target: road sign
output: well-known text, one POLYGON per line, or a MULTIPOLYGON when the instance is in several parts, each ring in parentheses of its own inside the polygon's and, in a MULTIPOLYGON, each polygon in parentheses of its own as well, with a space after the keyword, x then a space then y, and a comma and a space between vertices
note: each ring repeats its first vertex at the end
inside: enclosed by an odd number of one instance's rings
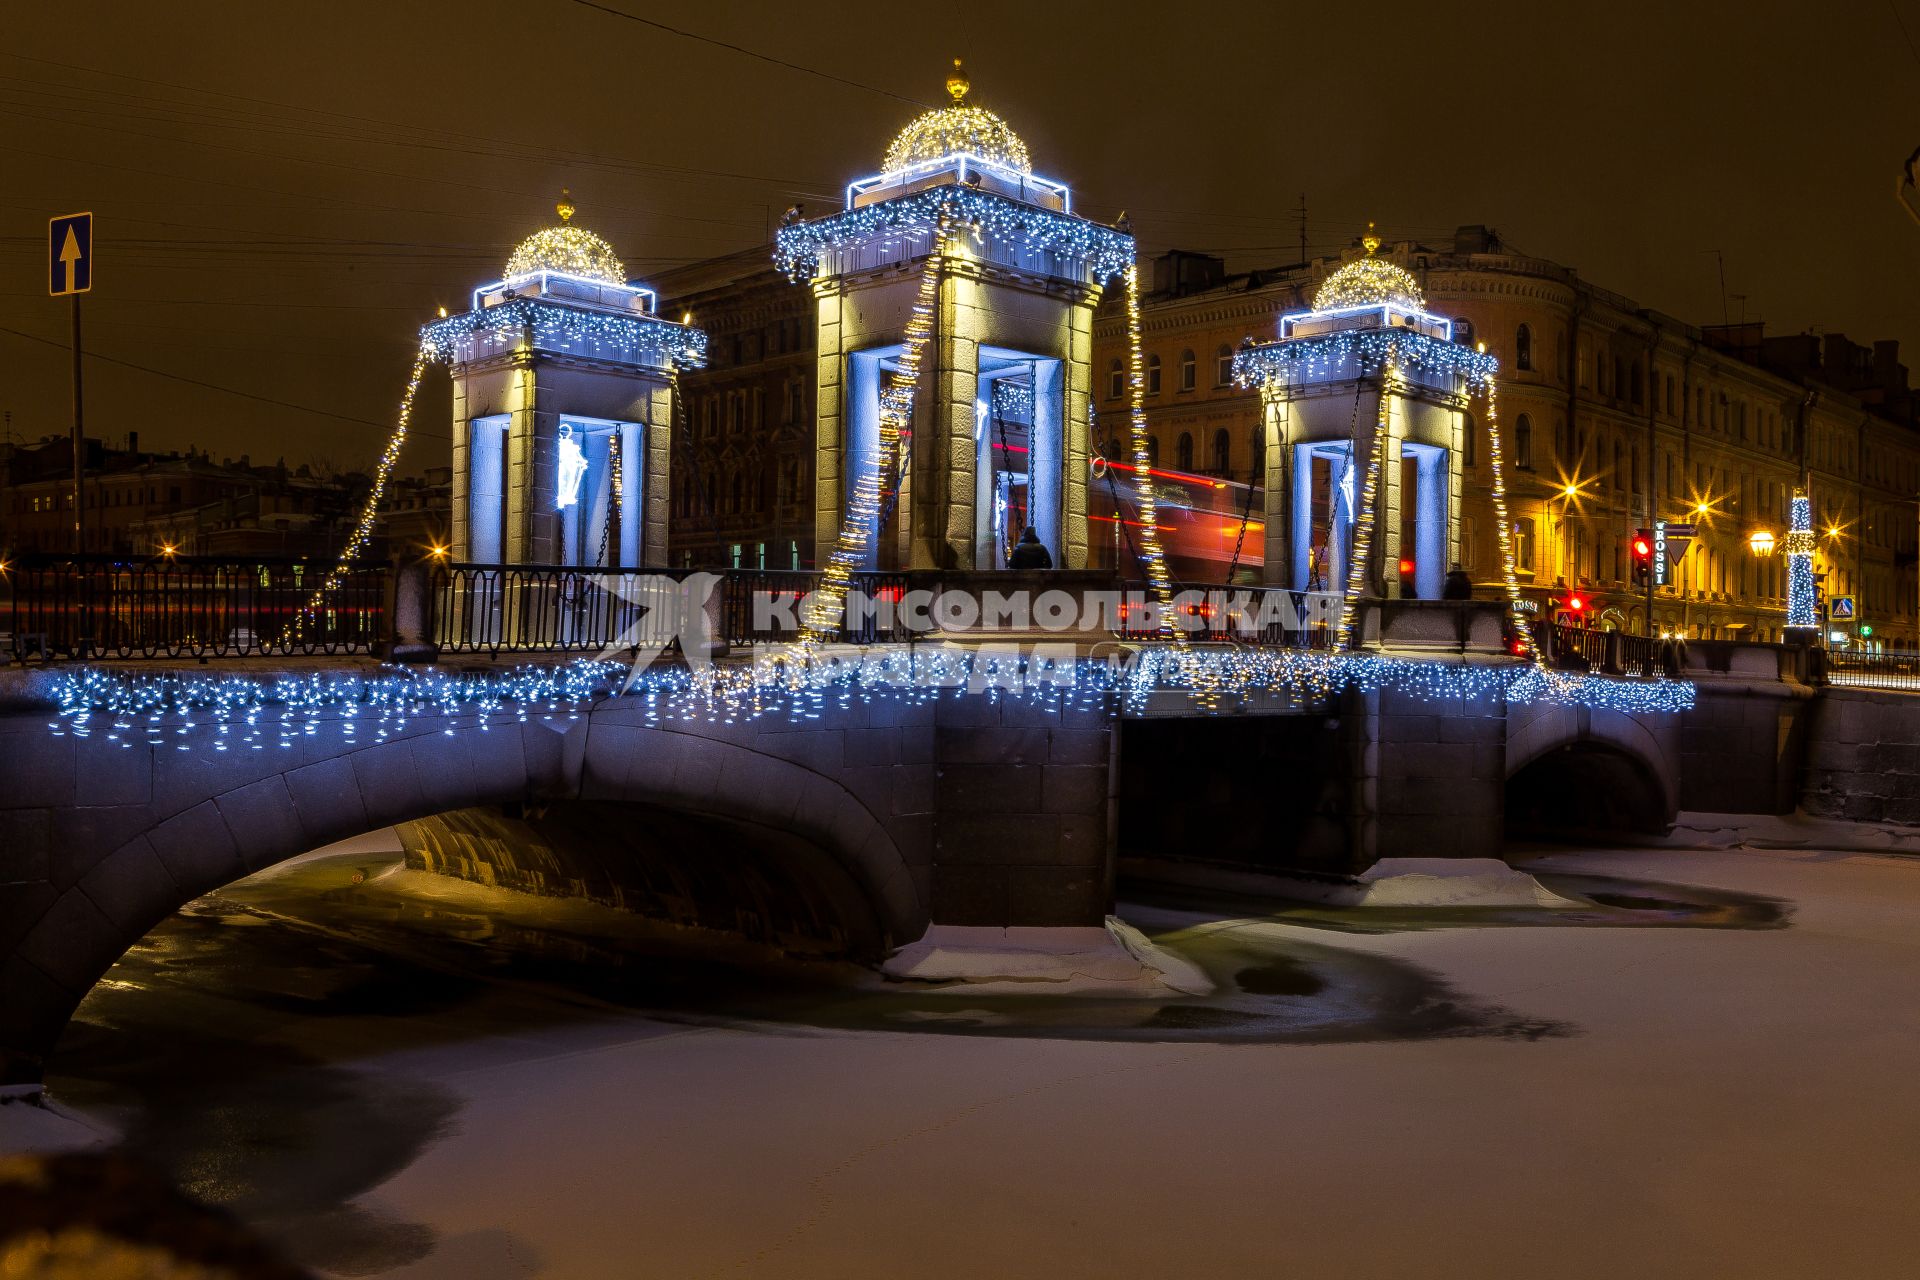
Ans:
POLYGON ((93 213, 85 212, 51 219, 49 240, 50 296, 63 296, 88 292, 92 285, 92 235, 93 213))
POLYGON ((1654 580, 1657 585, 1669 585, 1673 579, 1671 570, 1683 560, 1697 530, 1692 523, 1676 523, 1659 520, 1654 525, 1654 555, 1653 562, 1654 580))
POLYGON ((1830 605, 1829 618, 1834 621, 1849 621, 1855 619, 1855 598, 1849 595, 1833 597, 1830 605))

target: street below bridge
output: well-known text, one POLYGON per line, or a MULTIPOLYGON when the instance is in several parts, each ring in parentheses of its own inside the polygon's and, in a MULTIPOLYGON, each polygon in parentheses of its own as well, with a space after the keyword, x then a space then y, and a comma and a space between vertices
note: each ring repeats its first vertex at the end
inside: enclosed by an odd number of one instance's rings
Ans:
POLYGON ((431 1277, 1198 1275, 1896 1276, 1910 1274, 1909 1192, 1920 1172, 1920 1042, 1899 1018, 1920 976, 1910 922, 1920 905, 1920 860, 1807 851, 1539 850, 1514 856, 1578 908, 1338 909, 1123 882, 1118 915, 1212 979, 1212 994, 1014 996, 886 983, 856 967, 797 963, 737 942, 708 942, 587 903, 534 898, 408 870, 378 837, 287 863, 201 899, 151 932, 88 996, 48 1065, 48 1110, 5 1130, 8 1144, 117 1141, 326 1274, 431 1277))

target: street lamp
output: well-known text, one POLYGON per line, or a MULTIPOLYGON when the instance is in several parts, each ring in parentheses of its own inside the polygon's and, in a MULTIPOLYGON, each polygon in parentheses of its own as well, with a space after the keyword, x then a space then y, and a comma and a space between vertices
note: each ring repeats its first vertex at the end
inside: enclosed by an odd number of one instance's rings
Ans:
POLYGON ((1752 554, 1763 557, 1772 555, 1776 545, 1775 536, 1771 530, 1762 528, 1754 530, 1749 536, 1748 541, 1749 548, 1752 554))

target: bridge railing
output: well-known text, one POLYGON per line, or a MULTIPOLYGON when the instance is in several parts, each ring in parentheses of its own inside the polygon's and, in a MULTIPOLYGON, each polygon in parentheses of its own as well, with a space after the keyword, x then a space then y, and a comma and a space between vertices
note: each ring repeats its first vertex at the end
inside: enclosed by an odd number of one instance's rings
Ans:
POLYGON ((301 616, 332 564, 305 560, 169 556, 146 557, 25 555, 0 569, 0 626, 5 628, 4 651, 18 663, 63 659, 198 658, 367 653, 385 637, 389 570, 381 565, 351 570, 313 615, 301 616))
POLYGON ((1668 642, 1658 638, 1570 625, 1542 620, 1532 623, 1534 641, 1544 652, 1550 665, 1564 669, 1577 669, 1599 674, 1639 678, 1678 673, 1679 655, 1668 642))
MULTIPOLYGON (((1176 623, 1192 643, 1249 643, 1266 647, 1331 649, 1340 616, 1339 595, 1265 587, 1237 587, 1179 584, 1175 586, 1176 623)), ((1151 640, 1160 635, 1160 608, 1153 587, 1144 581, 1126 583, 1116 635, 1122 639, 1151 640)))
MULTIPOLYGON (((805 620, 804 599, 820 585, 821 575, 810 571, 733 570, 721 573, 718 588, 695 602, 683 589, 688 579, 704 571, 687 569, 610 570, 594 568, 466 564, 436 567, 430 594, 430 642, 441 651, 489 653, 602 651, 676 642, 682 609, 703 605, 712 638, 731 647, 794 640, 805 620)), ((851 609, 837 639, 843 642, 868 644, 908 639, 903 620, 891 609, 867 610, 851 609)), ((904 590, 905 574, 866 573, 854 575, 853 598, 898 603, 904 590)))
POLYGON ((1920 653, 1905 651, 1866 652, 1832 648, 1824 652, 1821 664, 1827 685, 1920 691, 1920 653))

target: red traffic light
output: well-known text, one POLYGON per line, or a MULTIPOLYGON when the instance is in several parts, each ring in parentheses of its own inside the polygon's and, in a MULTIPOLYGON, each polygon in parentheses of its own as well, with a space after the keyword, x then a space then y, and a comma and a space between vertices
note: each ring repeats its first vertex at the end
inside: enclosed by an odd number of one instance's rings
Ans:
POLYGON ((1635 558, 1643 560, 1650 558, 1652 553, 1652 544, 1646 537, 1634 537, 1632 544, 1632 551, 1635 558))
POLYGON ((1587 603, 1584 597, 1576 593, 1567 597, 1566 606, 1568 611, 1576 613, 1583 611, 1586 607, 1587 603))
POLYGON ((1402 576, 1408 576, 1413 574, 1415 570, 1415 563, 1412 559, 1402 558, 1399 562, 1399 571, 1402 576))

